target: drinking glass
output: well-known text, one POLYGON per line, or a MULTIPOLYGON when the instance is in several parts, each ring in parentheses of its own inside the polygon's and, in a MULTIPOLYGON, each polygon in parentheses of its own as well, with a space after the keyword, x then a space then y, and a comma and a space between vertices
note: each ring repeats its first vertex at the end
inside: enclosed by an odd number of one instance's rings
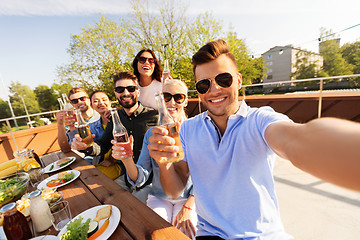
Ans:
POLYGON ((56 231, 59 231, 72 219, 68 201, 62 201, 60 202, 55 204, 50 207, 51 212, 52 216, 51 220, 54 227, 56 231))

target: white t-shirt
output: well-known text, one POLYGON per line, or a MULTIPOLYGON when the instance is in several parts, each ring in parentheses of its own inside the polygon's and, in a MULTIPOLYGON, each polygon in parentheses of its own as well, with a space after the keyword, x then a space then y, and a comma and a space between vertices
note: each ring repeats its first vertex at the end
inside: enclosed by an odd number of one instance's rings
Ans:
POLYGON ((162 83, 156 80, 154 80, 147 86, 143 87, 139 86, 140 92, 139 100, 143 106, 152 107, 150 108, 158 109, 157 102, 156 104, 155 97, 155 93, 161 91, 162 89, 162 83))

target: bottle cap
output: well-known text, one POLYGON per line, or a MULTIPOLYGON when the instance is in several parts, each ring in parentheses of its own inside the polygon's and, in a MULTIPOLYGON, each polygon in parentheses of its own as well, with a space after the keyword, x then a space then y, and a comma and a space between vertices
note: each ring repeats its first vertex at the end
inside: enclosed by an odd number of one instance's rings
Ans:
POLYGON ((16 203, 14 202, 10 202, 12 203, 9 203, 4 206, 0 208, 0 212, 3 213, 7 212, 8 211, 12 210, 16 207, 16 203))
POLYGON ((36 197, 40 195, 41 193, 41 191, 40 190, 36 190, 32 192, 31 192, 28 197, 29 197, 29 199, 35 198, 36 197))

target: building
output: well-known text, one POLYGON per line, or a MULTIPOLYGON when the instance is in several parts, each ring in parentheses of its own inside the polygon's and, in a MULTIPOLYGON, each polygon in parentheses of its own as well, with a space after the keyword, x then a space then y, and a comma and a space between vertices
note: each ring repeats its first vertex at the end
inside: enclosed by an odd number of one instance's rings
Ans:
MULTIPOLYGON (((317 66, 317 70, 320 70, 323 64, 323 58, 319 54, 296 48, 291 45, 284 46, 277 46, 272 48, 266 52, 262 54, 262 59, 263 57, 265 67, 266 77, 264 77, 263 83, 267 83, 293 80, 294 78, 290 76, 296 71, 295 65, 298 60, 302 58, 307 57, 309 63, 315 63, 317 66)), ((263 85, 264 90, 270 91, 272 89, 279 86, 279 84, 273 84, 269 85, 263 85)), ((292 84, 289 83, 284 83, 280 85, 283 86, 287 86, 292 84)))

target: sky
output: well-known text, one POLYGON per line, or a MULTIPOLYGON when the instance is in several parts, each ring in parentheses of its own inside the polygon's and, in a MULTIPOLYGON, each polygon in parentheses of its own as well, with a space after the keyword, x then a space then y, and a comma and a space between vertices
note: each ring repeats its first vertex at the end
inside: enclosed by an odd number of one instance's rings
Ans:
MULTIPOLYGON (((70 44, 71 35, 80 33, 82 28, 95 24, 99 19, 99 13, 114 20, 124 17, 130 10, 129 0, 0 0, 0 80, 0 98, 7 101, 8 87, 12 81, 16 81, 29 86, 33 89, 39 85, 46 85, 51 86, 56 78, 56 68, 69 63, 70 59, 67 50, 70 44)), ((183 0, 189 16, 195 16, 209 10, 217 20, 221 20, 226 31, 231 26, 240 39, 244 39, 249 51, 257 57, 274 46, 284 46, 290 44, 297 47, 318 53, 318 39, 320 35, 320 28, 332 29, 341 39, 341 43, 360 41, 360 0, 354 0, 242 0, 183 0)), ((153 4, 155 0, 150 0, 148 4, 153 4)))

